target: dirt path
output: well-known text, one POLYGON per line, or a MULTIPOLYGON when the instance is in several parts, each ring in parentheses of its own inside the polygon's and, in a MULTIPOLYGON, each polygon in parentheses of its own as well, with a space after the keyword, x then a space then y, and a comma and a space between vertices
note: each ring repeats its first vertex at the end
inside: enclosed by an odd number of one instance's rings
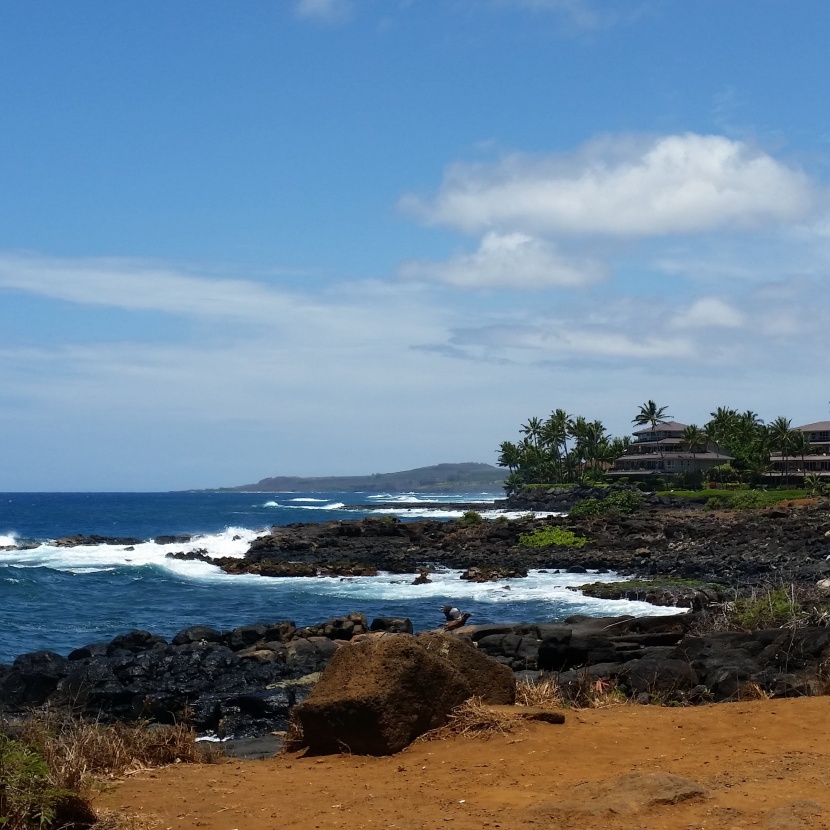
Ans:
POLYGON ((262 830, 289 827, 293 830, 392 829, 405 830, 451 826, 453 830, 577 828, 611 830, 710 828, 767 828, 771 830, 830 828, 830 697, 750 702, 681 709, 628 705, 605 709, 567 712, 565 725, 531 723, 515 734, 488 739, 455 739, 418 743, 391 758, 285 756, 266 761, 229 762, 214 766, 178 766, 134 775, 100 798, 97 806, 125 809, 158 818, 160 828, 216 830, 262 830))

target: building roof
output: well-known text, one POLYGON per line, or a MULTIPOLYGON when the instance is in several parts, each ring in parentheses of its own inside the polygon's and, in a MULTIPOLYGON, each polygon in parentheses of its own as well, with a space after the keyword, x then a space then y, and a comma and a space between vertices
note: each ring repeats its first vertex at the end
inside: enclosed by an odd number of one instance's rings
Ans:
POLYGON ((830 421, 822 421, 796 427, 796 429, 804 432, 825 431, 830 431, 830 421))
MULTIPOLYGON (((656 427, 656 431, 681 431, 685 429, 687 425, 679 422, 674 421, 664 422, 662 421, 657 423, 656 427)), ((637 435, 655 431, 651 426, 647 426, 647 427, 633 432, 632 435, 637 435)))

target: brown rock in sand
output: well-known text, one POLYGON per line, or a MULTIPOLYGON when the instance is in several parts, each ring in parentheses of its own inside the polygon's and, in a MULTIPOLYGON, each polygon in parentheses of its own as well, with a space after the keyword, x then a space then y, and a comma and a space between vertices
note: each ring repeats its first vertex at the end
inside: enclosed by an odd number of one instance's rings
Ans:
POLYGON ((445 723, 451 710, 474 695, 483 692, 510 696, 502 678, 503 665, 475 653, 473 645, 458 640, 458 646, 442 647, 439 639, 422 642, 409 635, 397 635, 342 648, 334 656, 308 699, 293 711, 302 732, 302 739, 292 745, 293 750, 305 746, 314 754, 349 752, 354 754, 385 755, 400 751, 420 735, 445 723), (462 649, 471 651, 485 663, 457 659, 462 649), (494 679, 486 679, 486 665, 492 666, 494 679), (459 666, 451 657, 451 648, 459 666))

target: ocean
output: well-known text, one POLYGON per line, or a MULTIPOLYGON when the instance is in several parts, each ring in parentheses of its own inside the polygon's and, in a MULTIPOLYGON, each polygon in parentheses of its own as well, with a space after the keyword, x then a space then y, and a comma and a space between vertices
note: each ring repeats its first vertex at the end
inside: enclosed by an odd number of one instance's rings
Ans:
MULTIPOLYGON (((358 492, 258 493, 187 493, 0 493, 0 663, 10 663, 19 653, 47 649, 64 654, 84 644, 111 640, 117 634, 140 627, 169 638, 187 625, 205 624, 224 630, 259 620, 292 620, 301 627, 359 610, 370 620, 378 616, 410 617, 417 631, 435 627, 443 620, 438 607, 447 602, 473 613, 472 624, 561 620, 570 615, 664 614, 672 611, 640 602, 595 600, 568 589, 589 582, 615 580, 616 574, 561 574, 532 571, 527 578, 480 584, 460 580, 458 570, 436 573, 431 584, 411 585, 413 575, 342 578, 278 578, 226 574, 208 563, 167 558, 168 553, 199 548, 211 555, 244 556, 250 541, 274 525, 358 518, 369 515, 393 515, 405 521, 427 518, 445 520, 463 515, 462 502, 495 502, 502 493, 367 494, 358 492), (55 546, 56 539, 75 534, 136 538, 138 544, 55 546), (158 544, 152 540, 160 535, 191 535, 190 542, 158 544), (26 544, 26 550, 7 549, 26 544)), ((491 519, 504 513, 494 505, 482 513, 491 519)))

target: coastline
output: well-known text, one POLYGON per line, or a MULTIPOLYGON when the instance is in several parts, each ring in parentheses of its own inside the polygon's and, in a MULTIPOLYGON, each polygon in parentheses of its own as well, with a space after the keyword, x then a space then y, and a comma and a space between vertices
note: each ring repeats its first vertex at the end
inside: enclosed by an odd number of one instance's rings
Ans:
MULTIPOLYGON (((673 505, 653 505, 626 516, 520 518, 516 520, 400 521, 388 516, 276 527, 252 539, 244 556, 203 558, 228 573, 287 576, 286 568, 302 566, 292 579, 329 572, 330 585, 363 567, 410 575, 420 572, 427 583, 435 568, 458 568, 468 581, 494 585, 534 568, 578 572, 611 570, 645 579, 678 578, 678 592, 664 591, 651 601, 679 604, 682 593, 694 613, 672 616, 593 618, 587 617, 468 626, 460 632, 485 653, 532 681, 552 672, 565 684, 579 682, 580 673, 616 683, 628 697, 675 695, 683 703, 735 699, 750 682, 773 696, 822 694, 821 664, 830 643, 830 629, 821 626, 741 632, 712 630, 709 606, 723 597, 694 582, 706 579, 735 596, 776 579, 813 585, 830 572, 830 512, 823 504, 725 514, 676 509, 673 505), (522 541, 556 528, 580 543, 533 545, 522 541)), ((302 628, 287 620, 257 622, 224 631, 193 624, 168 640, 148 631, 124 632, 113 639, 79 647, 65 658, 49 650, 21 655, 10 665, 0 666, 0 700, 9 712, 32 706, 73 703, 82 712, 114 719, 145 717, 169 723, 187 709, 200 732, 251 737, 285 727, 290 709, 300 702, 336 650, 370 632, 411 633, 413 625, 403 617, 368 619, 358 612, 302 628)))

